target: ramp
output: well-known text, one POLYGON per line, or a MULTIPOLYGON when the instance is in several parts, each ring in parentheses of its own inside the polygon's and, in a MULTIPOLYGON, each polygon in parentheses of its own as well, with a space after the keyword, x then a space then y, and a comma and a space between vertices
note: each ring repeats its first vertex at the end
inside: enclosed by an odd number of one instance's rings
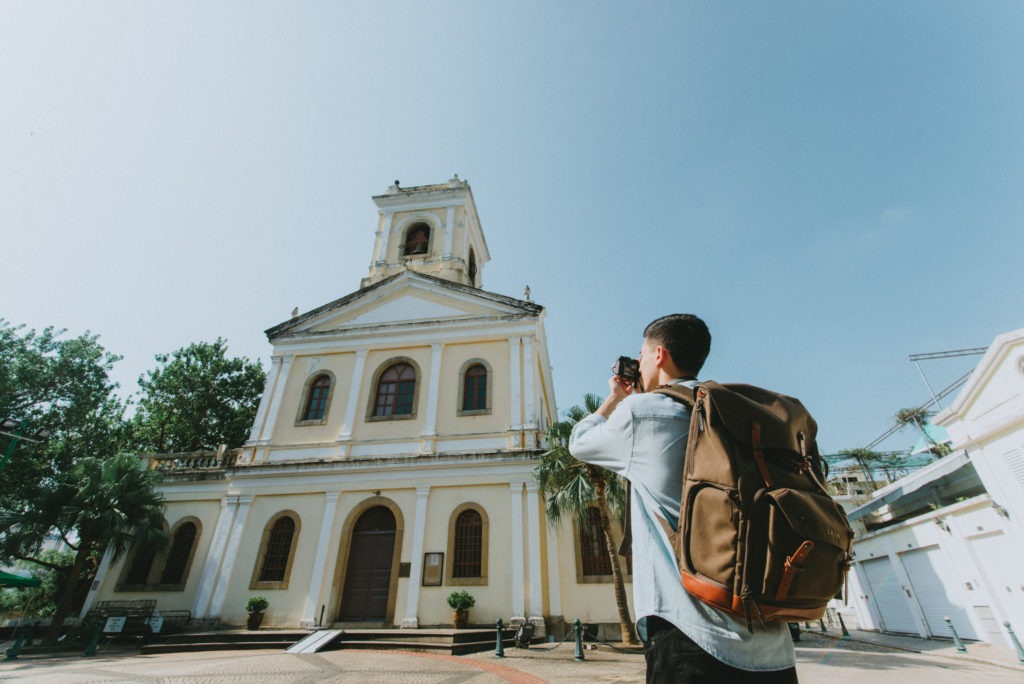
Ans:
POLYGON ((309 635, 286 649, 287 653, 313 653, 317 652, 328 645, 342 634, 344 630, 339 629, 335 630, 319 630, 309 635))

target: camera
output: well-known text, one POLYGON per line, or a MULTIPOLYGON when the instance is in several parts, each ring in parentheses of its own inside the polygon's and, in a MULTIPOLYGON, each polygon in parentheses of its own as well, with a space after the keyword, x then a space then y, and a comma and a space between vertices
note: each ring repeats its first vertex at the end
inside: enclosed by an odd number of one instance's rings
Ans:
POLYGON ((620 356, 612 366, 613 374, 620 377, 624 381, 632 384, 635 389, 642 390, 642 385, 640 375, 639 362, 635 359, 625 356, 620 356))

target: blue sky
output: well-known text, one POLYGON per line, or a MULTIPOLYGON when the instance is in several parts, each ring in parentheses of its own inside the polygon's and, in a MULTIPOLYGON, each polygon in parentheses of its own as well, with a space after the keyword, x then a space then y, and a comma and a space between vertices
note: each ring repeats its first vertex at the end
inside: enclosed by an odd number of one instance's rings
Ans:
MULTIPOLYGON (((195 341, 226 337, 232 353, 269 361, 264 329, 286 319, 293 307, 310 309, 355 290, 369 263, 377 214, 370 198, 398 178, 406 186, 444 181, 456 172, 472 184, 493 260, 483 270, 484 288, 515 297, 528 285, 544 307, 558 403, 563 410, 588 391, 603 392, 612 359, 638 351, 645 323, 666 312, 695 312, 707 319, 715 339, 704 377, 758 384, 799 396, 818 418, 823 451, 863 446, 887 430, 897 409, 925 403, 928 393, 908 354, 988 345, 996 334, 1024 326, 1024 4, 1017 2, 293 2, 7 2, 0 4, 0 223, 4 256, 0 314, 10 322, 97 332, 108 349, 124 355, 116 376, 128 392, 156 355, 195 341)), ((977 358, 923 364, 936 390, 969 368, 977 358)), ((895 449, 914 443, 908 432, 880 446, 895 449)))

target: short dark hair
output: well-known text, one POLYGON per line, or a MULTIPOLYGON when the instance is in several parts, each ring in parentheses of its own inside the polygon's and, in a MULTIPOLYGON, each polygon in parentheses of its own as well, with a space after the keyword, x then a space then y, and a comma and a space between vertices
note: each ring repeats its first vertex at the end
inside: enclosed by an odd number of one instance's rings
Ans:
POLYGON ((704 321, 692 314, 671 314, 656 319, 646 327, 643 334, 645 338, 667 350, 673 362, 680 371, 695 375, 701 370, 710 351, 711 335, 704 321))

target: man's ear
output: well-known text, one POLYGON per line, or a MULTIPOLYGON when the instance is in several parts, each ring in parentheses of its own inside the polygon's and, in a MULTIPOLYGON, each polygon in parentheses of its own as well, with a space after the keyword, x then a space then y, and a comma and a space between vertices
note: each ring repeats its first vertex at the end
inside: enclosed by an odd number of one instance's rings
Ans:
POLYGON ((665 347, 661 345, 656 345, 655 350, 655 363, 658 368, 664 367, 666 361, 670 360, 670 357, 665 347))

